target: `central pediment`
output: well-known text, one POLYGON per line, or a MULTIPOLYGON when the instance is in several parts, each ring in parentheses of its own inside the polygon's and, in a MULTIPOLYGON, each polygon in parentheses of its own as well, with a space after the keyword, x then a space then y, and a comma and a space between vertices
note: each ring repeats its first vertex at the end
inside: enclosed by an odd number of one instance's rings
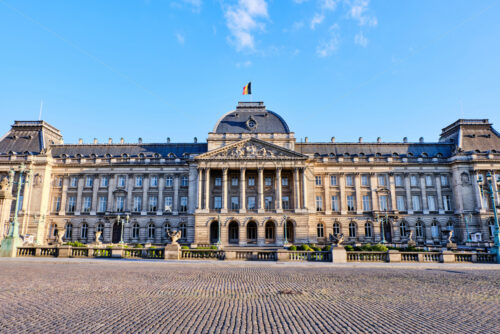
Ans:
POLYGON ((307 159, 307 156, 299 153, 265 141, 254 138, 249 138, 202 154, 196 157, 197 160, 209 160, 213 159, 234 160, 250 160, 254 159, 267 160, 303 160, 307 159))

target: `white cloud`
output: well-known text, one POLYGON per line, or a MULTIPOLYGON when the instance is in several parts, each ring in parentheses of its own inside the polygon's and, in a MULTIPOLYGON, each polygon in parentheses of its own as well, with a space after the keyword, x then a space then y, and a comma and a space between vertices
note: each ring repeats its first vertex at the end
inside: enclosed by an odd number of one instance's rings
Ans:
POLYGON ((310 26, 310 27, 313 31, 315 29, 317 25, 321 24, 324 20, 325 17, 324 14, 316 13, 311 21, 310 26))
POLYGON ((330 56, 335 53, 338 49, 340 43, 340 39, 338 31, 340 27, 336 24, 334 24, 334 25, 330 27, 330 36, 328 40, 323 41, 317 46, 316 51, 317 55, 322 58, 330 56))
POLYGON ((336 8, 338 1, 339 0, 321 0, 320 3, 320 7, 325 10, 334 11, 336 8))
POLYGON ((239 0, 237 5, 229 6, 225 11, 226 24, 230 31, 232 36, 232 41, 235 43, 238 50, 247 49, 253 50, 255 46, 253 32, 256 30, 262 30, 265 28, 265 24, 257 20, 268 17, 267 4, 266 0, 239 0))
POLYGON ((354 0, 349 2, 349 16, 353 19, 357 21, 360 26, 365 26, 363 25, 371 26, 375 26, 379 23, 376 17, 368 14, 367 11, 369 6, 370 0, 354 0))
POLYGON ((368 43, 368 39, 364 36, 362 32, 358 32, 360 33, 356 34, 354 40, 355 44, 359 45, 363 47, 366 47, 368 43))
POLYGON ((176 33, 176 38, 179 43, 180 44, 184 44, 185 42, 185 37, 184 35, 180 33, 176 33))

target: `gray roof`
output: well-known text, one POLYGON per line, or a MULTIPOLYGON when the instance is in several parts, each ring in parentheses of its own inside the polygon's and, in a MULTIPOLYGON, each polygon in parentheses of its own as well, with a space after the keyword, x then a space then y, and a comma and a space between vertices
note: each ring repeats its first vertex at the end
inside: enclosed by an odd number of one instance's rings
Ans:
POLYGON ((60 143, 62 138, 59 131, 44 121, 16 121, 8 133, 1 138, 0 139, 0 154, 8 154, 9 152, 13 152, 17 154, 38 154, 43 149, 54 143, 60 143))
POLYGON ((290 133, 289 127, 283 119, 283 118, 273 111, 267 110, 263 102, 240 102, 235 110, 227 113, 219 119, 214 128, 213 132, 221 134, 226 133, 232 134, 237 133, 290 133), (256 122, 256 126, 253 128, 249 127, 247 123, 251 118, 256 122))

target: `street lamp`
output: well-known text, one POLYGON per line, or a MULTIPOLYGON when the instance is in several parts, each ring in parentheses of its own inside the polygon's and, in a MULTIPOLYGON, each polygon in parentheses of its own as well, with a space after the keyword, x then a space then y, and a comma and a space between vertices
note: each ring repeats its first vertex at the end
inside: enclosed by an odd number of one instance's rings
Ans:
MULTIPOLYGON (((381 222, 380 218, 380 214, 377 214, 377 219, 381 225, 381 230, 382 238, 381 243, 384 244, 386 243, 385 236, 384 225, 385 221, 383 219, 381 222)), ((388 218, 387 211, 385 211, 385 219, 387 220, 388 218)))
POLYGON ((472 214, 469 213, 469 214, 464 217, 466 230, 467 238, 467 242, 471 242, 469 230, 469 223, 472 222, 472 214))
POLYGON ((219 214, 217 218, 218 224, 218 240, 216 244, 218 249, 220 249, 221 243, 222 245, 221 240, 221 227, 220 220, 220 216, 219 214))
POLYGON ((285 215, 283 216, 284 224, 284 245, 287 245, 288 244, 287 235, 287 216, 285 215))
MULTIPOLYGON (((477 181, 480 185, 482 195, 485 191, 490 197, 491 207, 493 209, 494 221, 494 245, 491 249, 492 253, 496 254, 496 262, 500 264, 500 232, 497 211, 497 207, 495 203, 495 193, 500 191, 494 191, 493 186, 492 175, 490 171, 488 171, 486 176, 487 184, 487 189, 484 189, 483 180, 482 175, 478 175, 477 181)), ((500 182, 500 177, 498 177, 496 182, 500 182)))

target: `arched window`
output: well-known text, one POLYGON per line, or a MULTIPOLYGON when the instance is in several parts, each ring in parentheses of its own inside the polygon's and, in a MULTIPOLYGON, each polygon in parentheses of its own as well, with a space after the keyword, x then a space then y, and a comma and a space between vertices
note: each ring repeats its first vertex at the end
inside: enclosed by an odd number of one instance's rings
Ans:
POLYGON ((155 235, 155 227, 154 223, 150 223, 148 226, 148 238, 150 239, 154 239, 155 235))
POLYGON ((356 237, 356 224, 353 222, 352 221, 349 225, 349 237, 354 238, 356 237))
POLYGON ((431 234, 433 238, 439 238, 439 232, 438 223, 435 221, 433 221, 431 227, 431 234))
POLYGON ((50 225, 49 234, 49 238, 55 238, 57 235, 57 225, 54 223, 50 225))
POLYGON ((318 223, 317 226, 317 237, 319 238, 323 238, 324 236, 324 227, 322 223, 318 223))
POLYGON ((447 230, 450 231, 454 231, 454 226, 452 221, 448 221, 447 224, 447 230))
POLYGON ((170 225, 167 221, 164 225, 164 234, 165 238, 169 238, 169 233, 171 229, 170 225))
POLYGON ((88 224, 86 223, 84 223, 81 228, 81 239, 87 239, 88 233, 88 224))
POLYGON ((403 237, 407 237, 409 233, 408 225, 405 221, 401 221, 399 225, 400 231, 400 236, 403 237))
POLYGON ((333 224, 333 229, 334 235, 336 235, 340 234, 340 224, 336 222, 336 223, 333 224))
POLYGON ((104 232, 104 224, 100 223, 97 225, 97 231, 100 232, 104 232))
POLYGON ((489 234, 490 238, 493 238, 494 236, 495 228, 493 219, 490 219, 488 222, 488 226, 489 234))
POLYGON ((421 238, 425 237, 424 236, 424 229, 423 225, 421 221, 418 221, 416 224, 416 237, 421 238))
POLYGON ((73 227, 71 223, 68 223, 66 226, 66 230, 65 239, 70 240, 72 239, 72 229, 73 227))
POLYGON ((138 239, 139 237, 139 224, 137 223, 135 223, 132 228, 132 238, 134 239, 138 239))
POLYGON ((181 231, 181 239, 185 240, 187 237, 187 228, 185 223, 181 223, 179 226, 179 230, 181 231))
POLYGON ((366 224, 365 222, 365 237, 370 238, 372 238, 373 232, 373 227, 371 223, 367 222, 366 224))

